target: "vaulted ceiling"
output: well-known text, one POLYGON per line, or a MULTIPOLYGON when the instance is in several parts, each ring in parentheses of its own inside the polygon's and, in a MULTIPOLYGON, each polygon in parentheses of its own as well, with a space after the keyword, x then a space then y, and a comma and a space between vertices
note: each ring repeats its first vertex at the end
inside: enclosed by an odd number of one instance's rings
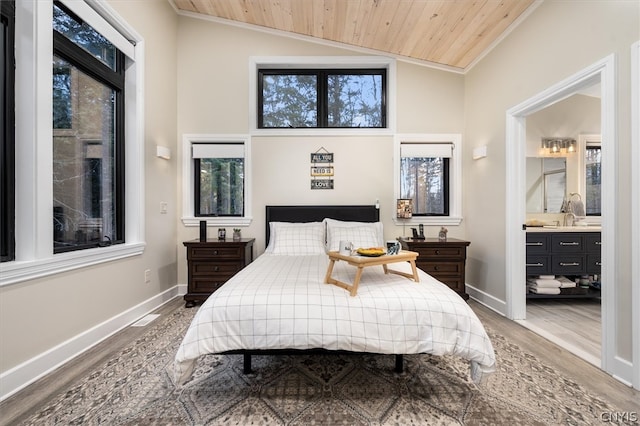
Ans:
POLYGON ((505 31, 530 7, 535 4, 536 0, 172 0, 178 10, 288 32, 407 58, 464 70, 496 42, 505 31))

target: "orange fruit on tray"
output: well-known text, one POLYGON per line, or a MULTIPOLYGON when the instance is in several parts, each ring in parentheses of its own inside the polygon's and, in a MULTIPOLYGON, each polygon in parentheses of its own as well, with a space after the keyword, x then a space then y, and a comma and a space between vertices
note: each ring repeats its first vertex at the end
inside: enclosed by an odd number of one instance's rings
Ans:
POLYGON ((386 250, 382 247, 371 247, 367 248, 358 248, 356 252, 360 255, 365 256, 381 256, 385 254, 386 254, 386 250))

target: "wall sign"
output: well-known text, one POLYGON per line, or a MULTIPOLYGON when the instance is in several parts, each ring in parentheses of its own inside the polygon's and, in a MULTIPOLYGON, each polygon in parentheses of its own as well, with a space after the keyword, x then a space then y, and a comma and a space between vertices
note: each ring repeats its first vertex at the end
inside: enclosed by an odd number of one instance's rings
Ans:
POLYGON ((311 163, 310 172, 311 179, 310 186, 311 189, 334 189, 334 180, 328 177, 334 176, 334 168, 332 165, 334 157, 333 153, 329 153, 323 146, 317 152, 311 153, 310 158, 311 163))

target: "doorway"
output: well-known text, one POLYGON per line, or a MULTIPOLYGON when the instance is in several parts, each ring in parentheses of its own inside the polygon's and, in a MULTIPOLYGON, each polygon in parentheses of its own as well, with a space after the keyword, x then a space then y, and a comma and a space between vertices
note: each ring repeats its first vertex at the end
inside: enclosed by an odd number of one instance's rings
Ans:
MULTIPOLYGON (((615 63, 613 54, 507 111, 506 147, 507 191, 506 202, 508 206, 506 218, 506 282, 507 316, 514 320, 526 320, 526 293, 524 289, 526 273, 525 236, 522 226, 526 217, 525 175, 526 129, 526 118, 589 87, 600 84, 601 90, 601 120, 602 148, 604 152, 615 152, 615 63)), ((616 195, 614 174, 615 160, 614 155, 603 155, 602 193, 602 268, 601 279, 603 283, 616 283, 615 260, 614 240, 616 195)), ((602 345, 599 367, 610 373, 613 363, 616 326, 613 318, 615 297, 615 285, 603 285, 601 296, 601 339, 602 345)))

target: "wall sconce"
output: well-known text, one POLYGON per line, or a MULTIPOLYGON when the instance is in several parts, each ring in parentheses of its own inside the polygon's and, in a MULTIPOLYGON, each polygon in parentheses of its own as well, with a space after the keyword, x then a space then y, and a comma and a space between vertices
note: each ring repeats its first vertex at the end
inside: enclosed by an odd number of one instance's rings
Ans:
POLYGON ((542 138, 542 148, 548 150, 549 153, 553 154, 557 154, 562 152, 567 153, 572 153, 576 151, 576 140, 572 138, 542 138))
POLYGON ((156 148, 156 156, 163 159, 170 160, 171 158, 171 150, 168 148, 163 146, 157 145, 156 148))
POLYGON ((476 160, 487 157, 487 146, 485 145, 483 146, 477 147, 473 149, 472 157, 474 159, 472 160, 476 160))

